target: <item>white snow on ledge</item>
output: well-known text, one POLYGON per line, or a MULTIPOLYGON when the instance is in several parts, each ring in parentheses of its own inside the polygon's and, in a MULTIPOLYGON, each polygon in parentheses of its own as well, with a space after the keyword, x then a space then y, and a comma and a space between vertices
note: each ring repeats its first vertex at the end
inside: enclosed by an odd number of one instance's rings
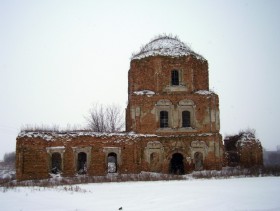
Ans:
POLYGON ((198 90, 200 91, 196 91, 195 94, 206 95, 216 94, 214 92, 206 90, 198 90))
POLYGON ((155 95, 155 92, 150 90, 142 90, 140 91, 134 91, 133 93, 137 95, 149 95, 147 96, 155 95))
POLYGON ((65 149, 65 146, 56 146, 54 147, 47 147, 47 149, 52 150, 61 150, 65 149))

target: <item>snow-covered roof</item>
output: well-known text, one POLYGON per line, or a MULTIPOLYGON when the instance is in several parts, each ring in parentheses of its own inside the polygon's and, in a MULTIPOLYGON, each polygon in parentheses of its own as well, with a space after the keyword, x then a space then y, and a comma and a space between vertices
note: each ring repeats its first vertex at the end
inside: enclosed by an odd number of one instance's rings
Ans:
POLYGON ((176 37, 164 35, 160 35, 141 48, 140 52, 133 54, 131 60, 145 58, 151 56, 159 56, 157 55, 164 56, 179 57, 183 56, 192 55, 196 57, 198 59, 205 60, 202 56, 196 53, 188 46, 178 38, 176 37))
MULTIPOLYGON (((18 134, 18 138, 24 138, 22 137, 33 138, 40 138, 47 141, 53 141, 59 138, 73 138, 85 136, 90 137, 99 137, 101 138, 112 137, 112 136, 120 138, 125 138, 132 139, 140 137, 161 137, 161 136, 154 134, 140 134, 132 132, 108 133, 97 132, 87 131, 69 131, 65 132, 51 131, 23 131, 18 134)), ((209 136, 214 135, 211 133, 204 133, 200 134, 190 134, 187 136, 209 136)), ((171 135, 169 136, 164 136, 167 137, 178 137, 181 135, 171 135)))
POLYGON ((82 136, 99 137, 110 137, 114 136, 119 137, 129 137, 133 138, 140 137, 155 137, 158 135, 152 134, 137 134, 132 132, 126 133, 104 133, 100 132, 84 131, 69 131, 65 132, 49 131, 23 131, 19 133, 18 138, 26 137, 31 138, 41 138, 47 141, 51 141, 56 139, 57 138, 61 138, 66 137, 73 138, 82 136))

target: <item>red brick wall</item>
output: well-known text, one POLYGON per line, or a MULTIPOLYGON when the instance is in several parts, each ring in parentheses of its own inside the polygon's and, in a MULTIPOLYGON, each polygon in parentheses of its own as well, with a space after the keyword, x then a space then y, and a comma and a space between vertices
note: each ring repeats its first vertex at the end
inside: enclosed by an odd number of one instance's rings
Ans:
POLYGON ((159 121, 156 121, 156 114, 154 109, 157 102, 162 99, 170 100, 176 112, 177 106, 180 101, 186 99, 194 101, 195 125, 195 131, 193 130, 183 132, 175 129, 168 133, 164 132, 165 135, 176 134, 180 134, 198 132, 219 132, 219 100, 218 95, 214 94, 208 95, 195 94, 195 91, 200 90, 209 90, 208 79, 208 65, 207 61, 197 59, 192 56, 185 56, 176 58, 160 56, 150 57, 139 60, 132 60, 128 76, 129 83, 128 94, 129 101, 126 112, 126 130, 141 133, 163 134, 158 131, 159 125, 159 121), (174 69, 178 70, 182 73, 181 76, 182 85, 171 87, 171 71, 174 69), (155 95, 148 96, 146 95, 138 95, 133 92, 142 90, 150 90, 155 92, 155 95), (136 108, 140 108, 140 115, 134 118, 133 112, 136 108), (217 114, 214 121, 206 120, 211 118, 210 112, 216 112, 217 114), (171 89, 178 89, 175 91, 171 89))
POLYGON ((194 168, 192 153, 198 149, 191 147, 191 142, 199 140, 204 141, 207 146, 204 163, 204 169, 220 169, 221 165, 222 153, 216 153, 222 148, 221 137, 217 134, 210 134, 206 136, 191 136, 165 137, 155 136, 149 137, 141 136, 135 137, 130 135, 114 136, 104 136, 98 137, 86 136, 55 138, 51 141, 47 141, 37 137, 19 137, 17 140, 17 163, 16 168, 18 180, 49 178, 51 158, 47 152, 46 147, 64 146, 65 150, 63 157, 63 168, 62 175, 67 176, 76 176, 75 158, 73 147, 91 147, 91 158, 87 174, 90 175, 107 175, 106 153, 104 152, 104 148, 109 147, 119 147, 121 151, 121 163, 118 167, 118 173, 124 174, 127 173, 139 173, 142 171, 150 171, 150 165, 145 156, 145 152, 148 142, 158 142, 163 146, 160 155, 163 159, 157 172, 169 173, 170 160, 173 154, 177 152, 182 154, 184 158, 184 163, 186 172, 191 172, 194 168), (217 145, 213 149, 213 142, 217 145))
POLYGON ((191 93, 195 90, 209 90, 208 73, 208 65, 207 61, 203 60, 199 60, 194 57, 190 55, 189 56, 175 57, 176 58, 171 57, 161 56, 149 57, 139 60, 132 60, 130 66, 128 82, 129 82, 129 94, 139 90, 152 90, 160 94, 165 94, 164 88, 171 83, 171 70, 176 69, 182 71, 182 82, 187 85, 187 93, 191 93))

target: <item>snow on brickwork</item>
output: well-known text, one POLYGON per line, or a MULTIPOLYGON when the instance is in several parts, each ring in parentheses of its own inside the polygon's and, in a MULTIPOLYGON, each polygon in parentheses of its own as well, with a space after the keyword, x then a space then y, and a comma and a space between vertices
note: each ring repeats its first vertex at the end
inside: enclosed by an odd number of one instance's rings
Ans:
MULTIPOLYGON (((56 138, 73 138, 85 136, 106 138, 107 137, 113 137, 111 136, 127 138, 127 140, 136 138, 141 137, 161 137, 161 136, 154 134, 140 134, 132 132, 124 133, 106 133, 87 131, 73 131, 61 132, 53 131, 55 132, 49 131, 23 131, 21 132, 20 132, 17 138, 25 138, 23 137, 32 138, 40 138, 47 141, 54 141, 58 139, 56 138)), ((198 134, 189 134, 188 136, 192 137, 195 136, 210 136, 214 134, 212 133, 202 133, 198 134)), ((180 137, 180 135, 171 135, 168 137, 180 137)), ((117 139, 116 142, 118 142, 117 139)))
POLYGON ((240 139, 237 142, 237 144, 241 145, 239 146, 252 145, 257 144, 259 148, 260 146, 261 148, 261 143, 255 136, 254 132, 246 131, 247 132, 242 132, 241 135, 240 139))
POLYGON ((142 90, 140 91, 134 91, 133 93, 137 95, 145 95, 150 96, 155 95, 155 92, 150 90, 142 90))
POLYGON ((151 41, 143 47, 141 48, 140 52, 133 54, 131 60, 136 59, 140 59, 145 58, 151 56, 159 56, 157 55, 164 56, 178 57, 192 55, 201 60, 205 60, 202 56, 198 54, 191 50, 191 48, 181 41, 176 37, 168 36, 165 35, 161 35, 151 41))
POLYGON ((200 91, 196 91, 195 94, 205 95, 209 95, 214 94, 214 92, 206 90, 198 90, 200 91))
POLYGON ((23 131, 19 133, 18 138, 28 137, 29 138, 41 138, 44 140, 49 141, 53 141, 59 138, 67 137, 72 138, 84 136, 97 137, 113 137, 111 136, 122 137, 134 138, 141 137, 155 137, 158 135, 152 134, 136 134, 132 132, 128 133, 106 133, 87 131, 75 131, 59 132, 53 131, 55 132, 49 131, 23 131))

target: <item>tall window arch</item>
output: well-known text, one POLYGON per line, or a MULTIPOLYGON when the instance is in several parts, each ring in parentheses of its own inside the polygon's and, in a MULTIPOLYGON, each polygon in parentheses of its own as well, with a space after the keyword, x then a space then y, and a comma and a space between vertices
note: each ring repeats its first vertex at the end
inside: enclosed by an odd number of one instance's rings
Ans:
POLYGON ((52 154, 51 157, 51 172, 54 174, 59 174, 57 173, 61 172, 62 168, 61 169, 62 165, 62 161, 61 154, 57 152, 56 152, 52 154))
POLYGON ((188 111, 183 111, 182 114, 182 127, 191 127, 191 125, 190 112, 188 111))
POLYGON ((160 128, 167 128, 168 126, 168 111, 160 111, 160 128))
POLYGON ((107 161, 108 173, 116 173, 117 171, 117 157, 116 153, 112 152, 108 154, 107 161))
POLYGON ((77 170, 78 174, 86 174, 87 170, 87 163, 86 165, 87 159, 87 154, 84 152, 80 152, 79 154, 78 152, 77 161, 77 170))
POLYGON ((171 73, 171 84, 174 85, 179 85, 179 71, 177 70, 172 70, 171 73))

